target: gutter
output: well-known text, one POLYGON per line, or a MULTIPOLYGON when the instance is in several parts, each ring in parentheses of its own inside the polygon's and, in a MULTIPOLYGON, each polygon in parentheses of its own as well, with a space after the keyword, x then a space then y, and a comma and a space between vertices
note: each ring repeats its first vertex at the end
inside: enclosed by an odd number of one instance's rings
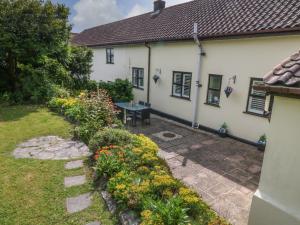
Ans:
POLYGON ((145 43, 145 47, 149 48, 148 49, 148 68, 147 83, 147 102, 149 105, 150 101, 150 80, 151 70, 150 72, 151 66, 151 49, 150 45, 146 42, 145 43))
POLYGON ((194 23, 194 29, 193 36, 195 44, 198 46, 198 58, 197 69, 196 86, 194 97, 193 106, 193 114, 192 127, 194 128, 198 128, 199 126, 199 124, 197 122, 198 109, 199 105, 200 93, 200 89, 202 86, 202 84, 200 84, 201 80, 202 58, 205 54, 202 45, 199 40, 198 35, 198 24, 196 23, 194 23))

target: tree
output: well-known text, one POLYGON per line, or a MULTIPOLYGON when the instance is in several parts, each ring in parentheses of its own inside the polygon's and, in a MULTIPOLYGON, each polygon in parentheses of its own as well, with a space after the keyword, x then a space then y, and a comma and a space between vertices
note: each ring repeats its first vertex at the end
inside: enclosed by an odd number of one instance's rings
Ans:
POLYGON ((70 87, 74 86, 74 80, 72 76, 80 77, 80 72, 90 74, 91 54, 86 50, 74 50, 70 47, 69 42, 71 26, 68 22, 69 9, 61 4, 54 4, 50 1, 30 0, 0 0, 0 93, 7 92, 14 94, 19 94, 26 100, 32 98, 39 98, 46 95, 52 83, 63 85, 70 87), (77 57, 71 55, 74 53, 82 58, 84 62, 89 62, 88 67, 74 69, 74 61, 77 57), (85 55, 89 60, 84 60, 85 55), (72 69, 71 74, 69 69, 72 69))
POLYGON ((90 76, 92 65, 93 54, 91 50, 85 47, 80 47, 72 46, 71 48, 71 52, 68 67, 72 78, 74 82, 74 88, 77 89, 82 89, 87 88, 87 84, 90 79, 90 76))

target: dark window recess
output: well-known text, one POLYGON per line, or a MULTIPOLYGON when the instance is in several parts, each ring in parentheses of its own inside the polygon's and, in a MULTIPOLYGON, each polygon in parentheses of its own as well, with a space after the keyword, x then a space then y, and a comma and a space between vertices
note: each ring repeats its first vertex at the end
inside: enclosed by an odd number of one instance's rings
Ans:
POLYGON ((173 72, 173 76, 172 91, 172 96, 186 99, 190 99, 191 89, 192 74, 191 73, 183 72, 173 72))
POLYGON ((109 64, 114 64, 114 49, 112 48, 107 48, 106 51, 106 63, 109 64))
MULTIPOLYGON (((253 86, 258 84, 262 84, 263 82, 263 80, 259 78, 251 78, 250 82, 248 98, 247 107, 246 112, 263 116, 266 114, 265 108, 266 104, 266 91, 254 90, 253 86)), ((272 106, 272 103, 269 105, 272 106)))
POLYGON ((210 73, 209 78, 207 93, 207 97, 206 102, 207 104, 219 106, 220 102, 221 89, 222 83, 222 76, 220 75, 215 75, 211 74, 210 73))
POLYGON ((133 87, 141 89, 145 88, 144 87, 144 69, 142 68, 132 68, 132 83, 133 87))

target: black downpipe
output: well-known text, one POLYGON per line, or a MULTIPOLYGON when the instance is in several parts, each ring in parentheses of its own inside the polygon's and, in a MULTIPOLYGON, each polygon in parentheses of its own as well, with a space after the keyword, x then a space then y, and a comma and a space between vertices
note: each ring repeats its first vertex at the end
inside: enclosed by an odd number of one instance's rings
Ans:
POLYGON ((151 70, 150 72, 151 64, 151 48, 148 43, 145 43, 145 47, 149 48, 148 49, 148 70, 147 85, 147 102, 149 105, 150 101, 150 78, 151 70))

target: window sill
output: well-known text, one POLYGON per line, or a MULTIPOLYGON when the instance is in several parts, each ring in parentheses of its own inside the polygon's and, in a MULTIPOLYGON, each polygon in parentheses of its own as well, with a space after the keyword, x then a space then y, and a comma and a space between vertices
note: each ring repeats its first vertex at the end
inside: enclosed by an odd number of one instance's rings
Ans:
POLYGON ((208 102, 203 103, 206 105, 212 106, 217 108, 221 108, 220 105, 208 103, 208 102))
POLYGON ((132 88, 143 91, 144 89, 144 88, 132 86, 134 87, 132 88))
POLYGON ((107 63, 109 62, 105 63, 109 65, 114 65, 114 63, 107 63))
POLYGON ((172 95, 169 96, 171 97, 184 100, 188 101, 192 101, 191 100, 190 98, 183 97, 172 95))
POLYGON ((259 117, 264 118, 269 118, 268 115, 263 115, 251 112, 245 111, 242 113, 246 114, 259 117))

